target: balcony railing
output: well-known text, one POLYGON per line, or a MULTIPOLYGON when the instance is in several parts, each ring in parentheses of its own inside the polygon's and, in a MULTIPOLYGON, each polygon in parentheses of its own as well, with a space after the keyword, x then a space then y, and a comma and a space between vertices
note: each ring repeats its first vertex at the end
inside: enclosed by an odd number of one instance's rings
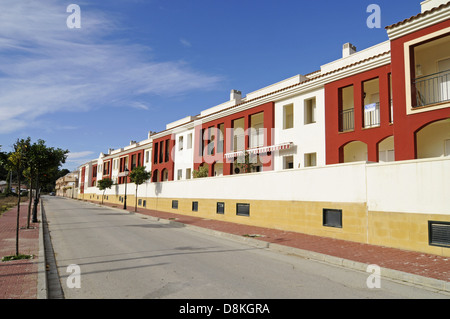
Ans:
POLYGON ((353 107, 352 109, 348 109, 340 111, 339 114, 339 132, 349 131, 354 129, 354 112, 353 107))
POLYGON ((375 127, 380 125, 380 104, 379 102, 371 104, 365 105, 364 110, 364 128, 366 128, 375 127))
POLYGON ((414 80, 413 83, 415 89, 416 95, 416 103, 415 107, 419 107, 443 102, 450 101, 450 70, 444 71, 421 77, 414 80))

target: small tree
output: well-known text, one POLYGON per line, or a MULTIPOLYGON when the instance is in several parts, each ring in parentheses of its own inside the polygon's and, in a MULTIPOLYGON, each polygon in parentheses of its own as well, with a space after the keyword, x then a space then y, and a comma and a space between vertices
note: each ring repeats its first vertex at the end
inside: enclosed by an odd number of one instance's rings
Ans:
POLYGON ((202 164, 204 165, 200 166, 198 170, 194 170, 193 173, 193 177, 196 178, 200 178, 207 177, 209 173, 209 166, 206 164, 202 164))
POLYGON ((238 159, 236 165, 238 167, 242 170, 243 173, 247 173, 251 172, 253 167, 254 167, 256 162, 255 160, 248 151, 245 151, 245 154, 242 156, 238 157, 238 159))
POLYGON ((143 166, 138 166, 133 169, 130 174, 130 178, 131 182, 134 182, 136 186, 135 207, 135 213, 137 210, 137 196, 138 186, 142 184, 151 178, 151 172, 147 172, 143 166))
POLYGON ((98 186, 99 190, 103 190, 102 201, 102 206, 103 204, 104 195, 106 190, 112 187, 113 183, 113 181, 109 178, 103 178, 103 179, 98 181, 97 184, 97 188, 98 186))
POLYGON ((27 152, 29 151, 30 143, 30 138, 26 139, 18 140, 14 145, 14 152, 12 152, 8 159, 10 168, 17 172, 18 180, 18 185, 16 191, 18 196, 17 209, 17 214, 16 237, 16 252, 15 256, 19 256, 19 230, 20 212, 21 190, 20 191, 21 185, 21 178, 27 159, 27 152))

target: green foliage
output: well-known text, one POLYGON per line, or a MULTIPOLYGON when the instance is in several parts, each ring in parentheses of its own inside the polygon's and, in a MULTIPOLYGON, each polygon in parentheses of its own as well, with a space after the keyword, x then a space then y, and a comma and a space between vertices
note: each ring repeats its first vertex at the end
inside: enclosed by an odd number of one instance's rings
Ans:
POLYGON ((238 167, 242 170, 242 173, 247 173, 251 172, 253 167, 255 166, 255 162, 250 153, 246 151, 245 150, 245 155, 238 158, 236 165, 238 167))
POLYGON ((206 164, 202 164, 204 165, 200 166, 198 170, 194 170, 193 173, 193 177, 195 178, 199 178, 208 177, 209 171, 209 166, 206 164))
POLYGON ((138 166, 133 169, 130 174, 130 180, 137 185, 141 185, 142 184, 151 178, 151 172, 147 172, 143 166, 138 166))
POLYGON ((109 178, 106 177, 101 180, 97 181, 97 188, 98 186, 99 190, 103 190, 102 203, 103 205, 104 194, 106 190, 107 189, 111 188, 113 184, 113 181, 109 178))
POLYGON ((17 254, 15 255, 6 256, 2 257, 2 262, 10 261, 14 260, 31 259, 33 258, 33 255, 17 254))
POLYGON ((100 190, 105 190, 111 188, 113 184, 113 181, 109 178, 104 178, 101 180, 97 181, 97 186, 99 189, 100 190))
POLYGON ((135 183, 136 187, 135 206, 135 211, 137 211, 137 194, 138 186, 142 184, 151 178, 152 173, 151 172, 147 172, 143 166, 138 166, 133 169, 130 174, 130 180, 135 183))

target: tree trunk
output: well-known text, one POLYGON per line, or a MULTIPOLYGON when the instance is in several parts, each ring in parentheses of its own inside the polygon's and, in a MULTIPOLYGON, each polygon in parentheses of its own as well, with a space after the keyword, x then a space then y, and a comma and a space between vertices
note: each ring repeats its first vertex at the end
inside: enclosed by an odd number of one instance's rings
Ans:
POLYGON ((27 224, 27 228, 30 228, 31 209, 32 205, 32 181, 33 183, 32 177, 30 177, 29 190, 29 203, 28 207, 27 224))
POLYGON ((137 198, 138 184, 136 184, 136 189, 135 204, 135 212, 137 212, 137 198))
POLYGON ((20 255, 19 254, 19 232, 20 208, 20 202, 21 198, 20 193, 20 189, 21 183, 20 178, 20 174, 18 171, 18 199, 17 212, 17 216, 16 235, 16 256, 20 255))

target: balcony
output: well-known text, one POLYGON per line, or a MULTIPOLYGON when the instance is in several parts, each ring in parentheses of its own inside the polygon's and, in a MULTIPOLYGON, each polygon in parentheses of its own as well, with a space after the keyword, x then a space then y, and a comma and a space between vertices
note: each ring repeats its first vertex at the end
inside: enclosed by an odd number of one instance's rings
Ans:
POLYGON ((376 103, 369 104, 364 106, 364 128, 378 127, 380 124, 380 103, 378 102, 376 103))
POLYGON ((445 102, 450 101, 450 70, 446 70, 444 71, 424 76, 418 78, 413 81, 413 85, 416 93, 416 103, 414 107, 419 107, 431 105, 445 102))
POLYGON ((339 112, 339 132, 343 132, 350 131, 354 130, 354 111, 352 107, 351 109, 349 109, 343 110, 339 112))

